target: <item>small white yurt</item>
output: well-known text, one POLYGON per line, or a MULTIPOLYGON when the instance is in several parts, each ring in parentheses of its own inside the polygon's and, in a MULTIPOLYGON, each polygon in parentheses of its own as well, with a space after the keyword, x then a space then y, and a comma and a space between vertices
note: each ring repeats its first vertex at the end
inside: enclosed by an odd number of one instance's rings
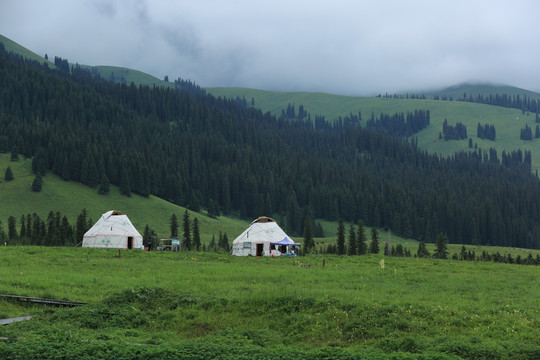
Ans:
POLYGON ((233 241, 231 255, 242 256, 295 256, 295 250, 300 244, 293 241, 278 225, 274 219, 267 217, 260 217, 254 220, 246 230, 233 241))
POLYGON ((107 248, 132 249, 144 249, 142 237, 125 214, 115 210, 111 210, 103 214, 97 222, 84 234, 83 239, 82 247, 107 248))

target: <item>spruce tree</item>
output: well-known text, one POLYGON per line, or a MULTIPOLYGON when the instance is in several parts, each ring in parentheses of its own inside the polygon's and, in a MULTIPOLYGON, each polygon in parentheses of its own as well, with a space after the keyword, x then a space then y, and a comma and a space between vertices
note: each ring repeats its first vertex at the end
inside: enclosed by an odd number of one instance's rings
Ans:
POLYGON ((208 248, 211 251, 216 251, 216 247, 217 247, 215 239, 215 235, 213 233, 211 241, 208 248))
POLYGON ((197 218, 194 218, 193 221, 193 230, 192 228, 193 242, 194 250, 199 251, 201 250, 201 242, 200 235, 199 222, 197 218))
POLYGON ((43 183, 41 175, 38 174, 34 179, 31 186, 33 192, 40 192, 42 189, 42 183, 43 183))
POLYGON ((310 218, 309 214, 305 219, 304 226, 304 253, 308 253, 313 249, 314 245, 311 216, 310 218))
POLYGON ((385 244, 384 252, 384 256, 392 256, 392 250, 390 246, 390 244, 391 243, 387 242, 385 244))
POLYGON ((357 249, 356 234, 354 226, 354 225, 351 221, 349 232, 348 252, 348 255, 357 255, 357 249))
POLYGON ((25 239, 27 235, 26 221, 26 217, 23 213, 20 218, 21 227, 20 228, 19 235, 21 240, 25 239))
POLYGON ((101 195, 105 195, 109 193, 110 189, 110 183, 108 178, 106 174, 104 173, 102 173, 100 183, 100 185, 98 189, 98 193, 101 195))
POLYGON ((8 235, 9 239, 11 242, 15 241, 18 237, 16 227, 16 219, 14 216, 10 216, 8 219, 8 235))
POLYGON ((345 253, 345 231, 344 224, 342 219, 340 219, 338 223, 337 238, 337 254, 340 255, 344 255, 345 253))
POLYGON ((376 227, 372 227, 371 232, 371 236, 370 253, 374 254, 378 254, 380 250, 379 247, 379 237, 378 232, 376 227))
POLYGON ((224 251, 229 252, 229 242, 228 237, 226 233, 226 231, 223 235, 222 241, 222 245, 221 247, 224 251))
POLYGON ((186 210, 183 219, 183 230, 184 248, 189 251, 192 249, 190 223, 188 210, 186 210))
POLYGON ((173 238, 178 238, 178 220, 176 214, 173 213, 170 218, 170 237, 173 238))
POLYGON ((441 233, 438 234, 436 245, 436 249, 434 253, 434 257, 436 258, 443 259, 447 259, 448 255, 447 244, 447 240, 446 236, 441 233))
POLYGON ((87 230, 88 230, 87 225, 87 221, 88 213, 87 211, 84 207, 83 209, 79 215, 78 215, 75 227, 75 241, 77 244, 83 241, 83 237, 87 230))
POLYGON ((417 253, 417 257, 420 258, 429 258, 430 256, 430 254, 428 250, 427 249, 425 242, 424 243, 423 241, 419 243, 417 253))
POLYGON ((364 225, 362 220, 358 220, 357 239, 357 249, 358 255, 363 255, 367 254, 367 246, 365 232, 364 225))
POLYGON ((8 166, 5 172, 4 178, 6 181, 10 181, 14 179, 14 176, 12 170, 10 166, 8 166))

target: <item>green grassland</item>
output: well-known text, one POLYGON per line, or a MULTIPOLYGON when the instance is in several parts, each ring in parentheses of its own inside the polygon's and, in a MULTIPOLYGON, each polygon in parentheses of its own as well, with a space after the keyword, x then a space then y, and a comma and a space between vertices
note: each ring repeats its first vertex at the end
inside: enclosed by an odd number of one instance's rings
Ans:
MULTIPOLYGON (((327 120, 334 121, 340 116, 345 117, 351 113, 356 116, 361 111, 363 126, 373 113, 377 116, 381 113, 389 114, 425 109, 430 110, 431 120, 430 126, 416 134, 419 147, 433 153, 449 156, 459 151, 469 151, 468 140, 452 141, 439 140, 439 135, 442 131, 443 122, 446 118, 449 125, 455 125, 458 121, 466 125, 468 135, 479 148, 488 151, 490 147, 496 149, 500 159, 502 151, 511 152, 519 149, 532 152, 532 170, 540 169, 540 138, 529 141, 520 140, 520 131, 526 124, 534 130, 536 126, 535 121, 535 114, 523 113, 519 110, 466 102, 418 99, 404 99, 369 97, 358 97, 334 95, 321 93, 307 93, 277 92, 240 88, 207 88, 207 91, 215 96, 235 98, 244 96, 249 105, 254 98, 255 107, 268 111, 276 115, 280 115, 282 109, 286 109, 289 103, 295 104, 298 111, 298 105, 303 105, 306 111, 313 117, 317 115, 323 115, 327 120), (496 129, 496 141, 476 138, 477 124, 493 124, 496 129)), ((498 88, 493 86, 492 93, 504 91, 507 87, 498 88)), ((460 91, 467 88, 461 87, 460 91)))
POLYGON ((0 357, 23 356, 39 351, 41 358, 57 358, 63 354, 95 358, 106 348, 108 354, 122 350, 123 358, 173 358, 172 353, 187 358, 259 358, 494 359, 535 359, 540 353, 540 309, 537 304, 540 295, 538 267, 448 260, 387 258, 377 255, 356 257, 310 256, 299 258, 241 258, 215 253, 172 253, 124 251, 120 258, 115 250, 70 248, 1 247, 0 293, 53 297, 88 302, 87 306, 76 308, 48 308, 0 299, 0 315, 5 316, 34 315, 32 320, 0 327, 0 357))

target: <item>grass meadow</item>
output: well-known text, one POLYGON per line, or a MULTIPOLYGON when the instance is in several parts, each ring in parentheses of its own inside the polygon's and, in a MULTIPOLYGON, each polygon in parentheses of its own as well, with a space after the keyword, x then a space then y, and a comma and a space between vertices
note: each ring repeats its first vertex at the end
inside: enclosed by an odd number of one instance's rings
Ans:
POLYGON ((348 257, 313 255, 295 258, 241 258, 219 253, 175 253, 122 251, 120 258, 117 250, 71 248, 9 247, 0 248, 0 293, 74 300, 90 303, 80 308, 52 308, 0 299, 0 316, 5 317, 34 315, 32 320, 0 327, 0 357, 42 349, 43 358, 53 358, 59 347, 73 356, 96 356, 96 345, 112 354, 120 348, 127 359, 136 351, 150 358, 184 357, 189 358, 279 358, 303 358, 518 359, 535 359, 540 355, 540 304, 539 268, 535 266, 409 258, 385 258, 379 255, 348 257))

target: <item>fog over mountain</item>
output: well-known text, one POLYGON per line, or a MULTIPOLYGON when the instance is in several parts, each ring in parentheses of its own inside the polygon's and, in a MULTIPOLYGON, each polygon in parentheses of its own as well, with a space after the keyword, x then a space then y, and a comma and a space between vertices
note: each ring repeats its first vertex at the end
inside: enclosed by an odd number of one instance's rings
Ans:
POLYGON ((355 95, 371 95, 381 92, 391 93, 439 88, 466 81, 503 83, 535 91, 540 91, 540 48, 535 44, 540 35, 537 16, 540 12, 540 2, 523 0, 511 1, 404 1, 390 0, 374 2, 354 1, 245 1, 155 1, 133 0, 111 1, 98 0, 41 2, 21 0, 0 2, 0 33, 41 55, 60 56, 70 61, 94 65, 114 65, 134 68, 162 78, 167 74, 171 80, 180 77, 193 80, 202 86, 233 86, 285 91, 316 91, 355 95))

